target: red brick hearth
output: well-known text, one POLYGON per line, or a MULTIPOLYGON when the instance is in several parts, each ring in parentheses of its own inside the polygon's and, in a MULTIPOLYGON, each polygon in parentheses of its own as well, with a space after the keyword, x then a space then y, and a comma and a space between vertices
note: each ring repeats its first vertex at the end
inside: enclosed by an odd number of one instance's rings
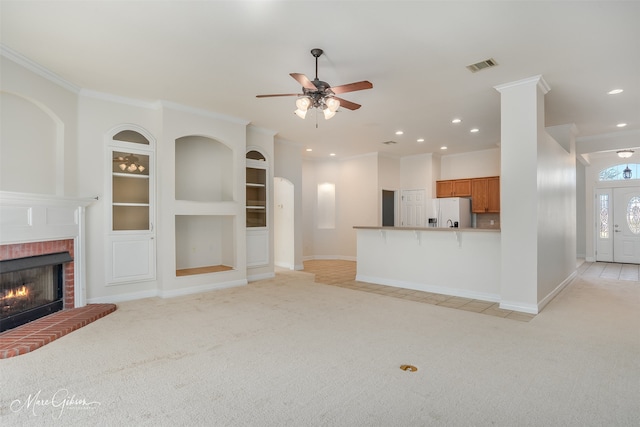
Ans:
MULTIPOLYGON (((84 307, 75 308, 75 291, 74 262, 64 263, 63 310, 59 311, 10 330, 0 333, 0 359, 7 358, 31 352, 116 310, 116 306, 112 304, 91 304, 84 307)), ((64 252, 69 252, 70 256, 75 259, 74 252, 74 239, 0 245, 0 260, 7 260, 64 252)))
POLYGON ((31 352, 92 322, 111 313, 116 310, 115 304, 90 304, 84 307, 62 310, 13 329, 0 333, 0 359, 12 357, 31 352))

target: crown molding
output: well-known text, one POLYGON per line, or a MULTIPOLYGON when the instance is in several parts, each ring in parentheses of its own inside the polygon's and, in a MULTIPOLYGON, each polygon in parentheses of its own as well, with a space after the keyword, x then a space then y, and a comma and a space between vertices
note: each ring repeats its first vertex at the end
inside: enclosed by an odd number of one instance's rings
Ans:
POLYGON ((550 91, 550 87, 541 75, 537 75, 532 77, 508 83, 495 86, 494 87, 497 91, 502 92, 503 90, 518 86, 535 84, 544 95, 550 91))
POLYGON ((161 106, 158 101, 145 101, 138 99, 130 98, 114 94, 96 91, 88 89, 81 89, 79 93, 80 96, 103 100, 116 103, 128 105, 136 107, 158 110, 161 106))
POLYGON ((10 60, 44 78, 74 93, 78 94, 82 88, 68 81, 44 67, 3 44, 0 44, 0 55, 10 60))
POLYGON ((218 113, 212 111, 189 106, 188 106, 170 101, 162 100, 158 102, 160 106, 166 108, 184 112, 222 120, 234 123, 241 124, 245 126, 249 125, 250 121, 248 120, 235 117, 218 113))
POLYGON ((272 137, 273 137, 279 132, 266 128, 260 127, 250 124, 247 127, 254 131, 258 133, 272 137))

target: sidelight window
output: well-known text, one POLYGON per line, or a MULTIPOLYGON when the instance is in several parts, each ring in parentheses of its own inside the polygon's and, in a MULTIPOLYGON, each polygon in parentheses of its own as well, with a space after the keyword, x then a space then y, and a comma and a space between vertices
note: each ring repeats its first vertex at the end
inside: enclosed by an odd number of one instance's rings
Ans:
POLYGON ((609 238, 609 194, 600 194, 599 201, 600 225, 599 230, 600 238, 609 238))

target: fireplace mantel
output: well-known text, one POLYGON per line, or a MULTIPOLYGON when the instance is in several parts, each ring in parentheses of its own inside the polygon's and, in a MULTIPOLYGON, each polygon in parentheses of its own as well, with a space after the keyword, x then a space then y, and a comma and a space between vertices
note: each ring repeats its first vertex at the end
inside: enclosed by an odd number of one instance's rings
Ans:
POLYGON ((83 198, 0 191, 0 245, 12 245, 70 239, 74 240, 74 307, 82 307, 86 305, 85 254, 85 208, 95 200, 94 198, 83 198))

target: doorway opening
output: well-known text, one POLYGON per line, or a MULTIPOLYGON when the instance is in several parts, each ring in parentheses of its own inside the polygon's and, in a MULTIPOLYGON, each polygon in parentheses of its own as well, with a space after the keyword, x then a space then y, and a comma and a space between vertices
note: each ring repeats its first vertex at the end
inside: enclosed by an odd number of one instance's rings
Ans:
POLYGON ((619 187, 615 188, 602 188, 596 190, 596 261, 640 264, 640 187, 619 187))
POLYGON ((387 226, 391 227, 395 226, 396 199, 396 192, 389 190, 382 190, 382 226, 387 226))
POLYGON ((291 270, 295 270, 295 244, 294 211, 294 184, 290 181, 281 177, 274 177, 274 264, 279 267, 285 268, 291 270))

